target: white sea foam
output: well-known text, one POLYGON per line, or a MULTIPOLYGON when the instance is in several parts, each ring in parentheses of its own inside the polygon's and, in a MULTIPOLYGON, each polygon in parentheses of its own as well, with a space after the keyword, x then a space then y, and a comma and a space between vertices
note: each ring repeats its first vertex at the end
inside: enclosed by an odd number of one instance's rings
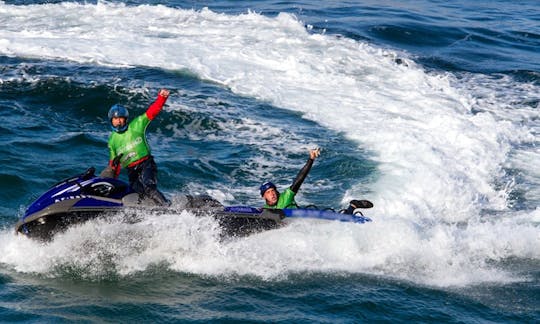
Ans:
MULTIPOLYGON (((164 262, 173 270, 216 275, 232 273, 274 278, 290 271, 339 271, 381 274, 434 285, 463 285, 489 281, 502 282, 527 279, 496 267, 498 262, 511 257, 539 259, 538 210, 514 212, 508 208, 508 191, 517 185, 504 176, 504 167, 516 168, 525 174, 526 198, 538 202, 540 178, 537 168, 540 154, 534 147, 538 144, 538 107, 511 109, 497 93, 514 86, 501 87, 499 80, 457 79, 454 75, 428 73, 404 56, 404 64, 397 64, 393 58, 404 55, 345 38, 311 34, 291 15, 283 14, 270 18, 252 12, 235 16, 215 13, 209 10, 196 11, 154 6, 133 7, 99 2, 96 6, 71 3, 19 6, 0 4, 0 54, 118 66, 146 66, 172 70, 188 69, 200 77, 226 86, 236 93, 266 101, 283 108, 301 112, 308 118, 330 129, 345 132, 348 138, 377 154, 369 158, 378 162, 380 177, 370 185, 376 207, 373 223, 361 225, 313 222, 293 222, 289 227, 230 242, 219 242, 213 239, 213 226, 206 223, 207 236, 196 231, 198 221, 189 217, 164 217, 135 232, 142 238, 133 240, 128 234, 125 253, 121 226, 98 229, 91 223, 87 231, 112 231, 101 240, 93 236, 87 238, 99 248, 85 255, 80 235, 68 234, 45 246, 1 234, 1 261, 23 272, 49 272, 58 264, 77 262, 90 265, 103 256, 100 251, 112 251, 111 261, 122 275, 143 270, 150 264, 164 262), (25 248, 37 251, 30 258, 25 248)), ((235 139, 256 142, 262 139, 247 130, 235 139)), ((358 195, 365 184, 359 184, 344 195, 343 202, 358 195)), ((246 118, 244 127, 269 126, 246 118)), ((180 109, 180 105, 171 98, 171 107, 180 109)), ((538 93, 538 86, 530 85, 530 92, 538 93)), ((232 131, 236 125, 221 124, 232 131)))

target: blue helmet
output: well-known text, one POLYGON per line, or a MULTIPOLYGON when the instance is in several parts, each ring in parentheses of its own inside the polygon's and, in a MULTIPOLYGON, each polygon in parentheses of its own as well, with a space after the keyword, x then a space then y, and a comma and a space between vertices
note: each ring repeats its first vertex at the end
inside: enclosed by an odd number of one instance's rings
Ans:
POLYGON ((111 125, 112 130, 118 132, 122 132, 126 130, 128 126, 127 120, 129 116, 129 112, 128 111, 125 107, 118 104, 114 104, 110 109, 108 113, 108 118, 111 125), (115 117, 122 117, 126 118, 126 122, 123 126, 119 127, 114 127, 112 124, 112 118, 115 117))
POLYGON ((264 194, 268 189, 273 188, 277 193, 277 189, 275 185, 271 182, 264 182, 260 187, 260 192, 261 196, 264 196, 264 194))

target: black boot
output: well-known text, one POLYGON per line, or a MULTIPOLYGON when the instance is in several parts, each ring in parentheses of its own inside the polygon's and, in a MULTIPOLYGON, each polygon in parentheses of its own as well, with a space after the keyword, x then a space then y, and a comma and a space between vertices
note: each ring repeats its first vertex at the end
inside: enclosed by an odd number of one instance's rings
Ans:
POLYGON ((158 190, 156 189, 154 190, 148 194, 148 197, 152 199, 157 205, 167 207, 171 205, 171 202, 158 190))
MULTIPOLYGON (((345 211, 344 213, 347 214, 353 214, 355 213, 355 209, 364 208, 364 209, 371 208, 374 206, 370 201, 366 200, 351 200, 348 207, 345 211)), ((359 210, 358 213, 359 211, 361 215, 361 213, 359 210)))

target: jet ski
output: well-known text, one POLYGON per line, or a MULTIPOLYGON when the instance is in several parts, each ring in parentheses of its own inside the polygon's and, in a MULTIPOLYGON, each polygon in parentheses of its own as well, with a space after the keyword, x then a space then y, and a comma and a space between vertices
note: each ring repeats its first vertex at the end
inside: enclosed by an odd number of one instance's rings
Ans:
POLYGON ((127 212, 131 211, 135 213, 143 209, 166 212, 177 212, 181 210, 187 210, 201 216, 212 216, 217 220, 224 236, 243 236, 266 230, 276 229, 286 224, 282 221, 288 217, 325 219, 363 223, 372 220, 362 215, 349 215, 337 213, 332 210, 319 210, 311 208, 299 209, 265 209, 246 206, 223 206, 220 202, 208 195, 186 195, 178 199, 174 207, 167 207, 157 206, 151 201, 143 199, 124 181, 112 178, 103 178, 95 175, 95 168, 91 167, 81 174, 64 180, 54 185, 31 204, 17 223, 15 227, 16 233, 42 240, 50 240, 56 233, 64 231, 70 226, 100 217, 106 217, 116 214, 120 211, 127 212))

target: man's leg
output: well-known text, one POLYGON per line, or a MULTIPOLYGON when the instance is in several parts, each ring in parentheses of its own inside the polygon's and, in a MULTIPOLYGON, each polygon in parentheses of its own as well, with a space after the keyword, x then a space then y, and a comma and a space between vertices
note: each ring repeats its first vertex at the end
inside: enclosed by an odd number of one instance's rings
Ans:
POLYGON ((149 159, 143 162, 142 169, 139 177, 139 181, 142 185, 144 189, 143 194, 153 200, 156 204, 164 206, 168 206, 172 203, 157 189, 157 166, 154 161, 154 160, 151 156, 149 159))

